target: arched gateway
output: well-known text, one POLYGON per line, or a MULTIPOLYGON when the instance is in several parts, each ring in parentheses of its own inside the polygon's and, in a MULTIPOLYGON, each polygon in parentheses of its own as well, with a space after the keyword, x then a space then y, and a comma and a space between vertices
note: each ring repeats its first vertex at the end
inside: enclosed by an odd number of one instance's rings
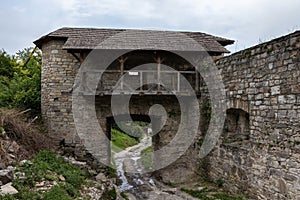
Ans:
MULTIPOLYGON (((191 140, 187 147, 178 148, 181 144, 175 142, 176 149, 172 151, 175 159, 167 162, 172 155, 162 153, 158 154, 160 167, 165 167, 172 170, 161 170, 160 177, 166 181, 178 182, 188 180, 194 177, 199 148, 195 139, 203 136, 199 131, 193 131, 192 118, 198 119, 194 116, 182 117, 184 113, 192 113, 202 108, 203 101, 207 98, 207 90, 201 74, 195 68, 184 56, 205 60, 209 57, 216 59, 228 51, 223 47, 232 43, 234 41, 198 32, 183 32, 136 30, 98 29, 76 28, 61 28, 41 38, 34 43, 43 51, 42 88, 42 111, 43 117, 54 139, 74 148, 77 154, 85 155, 85 150, 101 160, 109 162, 110 156, 106 143, 110 133, 107 129, 108 117, 117 115, 112 110, 112 98, 117 96, 119 106, 128 100, 128 111, 130 115, 142 116, 149 115, 152 106, 159 105, 164 108, 154 111, 158 120, 152 124, 159 127, 157 132, 153 137, 153 147, 158 150, 169 144, 175 138, 177 131, 190 137, 184 138, 191 140), (93 116, 88 110, 95 110, 94 114, 97 119, 98 124, 93 126, 90 122, 93 116), (189 98, 193 95, 197 98, 197 109, 189 98), (100 130, 107 134, 100 136, 101 132, 93 134, 93 130, 100 130), (72 99, 78 101, 76 105, 77 112, 72 105, 72 99), (81 70, 85 64, 91 66, 88 70, 81 70), (191 57, 191 52, 196 55, 200 57, 191 57), (121 35, 121 39, 116 40, 115 37, 121 35), (191 122, 183 125, 183 120, 191 122), (75 98, 74 93, 81 96, 75 98), (84 132, 81 136, 78 132, 84 132), (76 116, 80 118, 77 122, 76 116), (165 166, 161 165, 166 161, 165 166), (203 99, 201 94, 205 94, 203 99)), ((194 127, 198 130, 199 119, 194 127)))
POLYGON ((108 126, 119 117, 129 119, 139 116, 154 125, 154 133, 152 141, 155 152, 162 152, 154 155, 155 164, 159 165, 155 175, 164 181, 178 183, 189 181, 202 176, 224 183, 224 188, 232 192, 246 194, 255 199, 298 199, 300 192, 300 136, 300 61, 300 31, 258 45, 226 57, 221 56, 228 51, 224 47, 234 41, 198 32, 182 32, 138 30, 71 28, 62 28, 46 35, 34 42, 42 51, 42 114, 49 131, 58 144, 62 142, 78 156, 84 158, 90 153, 104 164, 109 164, 110 159, 108 126), (211 70, 214 64, 216 59, 216 71, 211 70), (220 82, 225 85, 220 91, 220 82))

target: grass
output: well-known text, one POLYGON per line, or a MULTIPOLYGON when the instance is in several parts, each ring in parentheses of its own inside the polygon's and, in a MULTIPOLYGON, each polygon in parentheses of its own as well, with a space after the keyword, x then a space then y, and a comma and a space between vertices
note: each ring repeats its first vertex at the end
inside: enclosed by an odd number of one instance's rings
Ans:
POLYGON ((117 198, 117 194, 114 188, 110 190, 109 190, 104 193, 103 194, 101 198, 103 200, 115 200, 117 198))
POLYGON ((76 188, 78 188, 87 176, 87 174, 78 167, 64 161, 62 157, 48 151, 41 151, 32 159, 32 163, 26 163, 23 165, 18 167, 18 171, 25 172, 26 178, 24 181, 24 184, 33 187, 35 182, 40 181, 49 177, 49 171, 59 174, 65 177, 66 182, 70 184, 76 188))
POLYGON ((164 182, 164 184, 170 187, 171 187, 175 188, 176 186, 176 184, 171 182, 172 181, 167 181, 169 182, 164 182))
POLYGON ((20 172, 25 173, 25 178, 23 179, 16 178, 13 182, 13 186, 20 192, 14 195, 10 195, 0 196, 0 200, 8 200, 13 199, 26 200, 30 199, 31 200, 54 200, 58 199, 63 200, 67 200, 76 199, 79 195, 79 190, 81 186, 89 175, 78 167, 64 161, 62 157, 55 154, 49 151, 41 151, 29 162, 27 162, 22 165, 17 166, 16 172, 20 172), (46 181, 44 180, 56 181, 58 184, 50 189, 50 190, 44 193, 34 190, 35 182, 46 181), (65 179, 65 182, 59 181, 58 175, 62 175, 65 179))
POLYGON ((37 192, 29 190, 30 189, 22 189, 24 190, 19 190, 19 193, 14 195, 7 195, 1 196, 0 194, 0 200, 17 200, 15 199, 20 200, 41 200, 42 198, 41 194, 37 192))
POLYGON ((206 188, 205 188, 201 190, 191 190, 182 188, 181 190, 196 198, 203 200, 241 200, 246 199, 241 196, 234 196, 222 193, 214 193, 206 188))
POLYGON ((194 190, 191 190, 182 188, 181 190, 184 192, 185 192, 190 195, 196 198, 206 200, 212 200, 212 198, 208 197, 207 194, 208 192, 206 188, 203 189, 198 191, 194 190))
POLYGON ((153 147, 151 146, 141 151, 141 162, 145 169, 146 170, 150 170, 152 166, 153 157, 152 153, 153 151, 153 147))
POLYGON ((52 189, 44 194, 44 200, 72 200, 68 195, 66 191, 62 188, 58 186, 54 186, 52 189))
POLYGON ((123 192, 120 193, 121 197, 123 197, 125 200, 129 200, 128 196, 123 192))
POLYGON ((115 164, 114 155, 119 152, 122 151, 127 148, 138 144, 139 142, 138 140, 116 129, 112 128, 111 131, 111 159, 112 157, 111 163, 114 168, 116 167, 115 164))
POLYGON ((127 148, 138 144, 139 142, 139 141, 132 137, 126 134, 121 132, 121 131, 115 129, 111 129, 111 133, 112 149, 114 152, 118 152, 123 150, 127 148))

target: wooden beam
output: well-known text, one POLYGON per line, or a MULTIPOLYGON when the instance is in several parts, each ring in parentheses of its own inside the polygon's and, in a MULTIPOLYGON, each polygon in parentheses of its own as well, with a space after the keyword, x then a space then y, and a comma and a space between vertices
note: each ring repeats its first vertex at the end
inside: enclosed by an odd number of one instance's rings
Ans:
POLYGON ((177 91, 180 92, 180 74, 181 76, 180 72, 177 72, 177 91))
POLYGON ((70 53, 76 58, 76 61, 77 59, 80 63, 81 65, 83 63, 84 59, 81 53, 80 52, 78 56, 76 53, 75 53, 71 51, 70 53))
POLYGON ((160 91, 161 76, 161 60, 160 56, 158 56, 157 61, 157 77, 158 87, 158 91, 160 91))
POLYGON ((124 64, 127 59, 127 56, 125 59, 122 55, 119 60, 120 64, 120 68, 121 82, 121 90, 125 89, 124 88, 123 76, 124 74, 124 64))
POLYGON ((141 70, 140 75, 140 89, 142 92, 143 88, 143 72, 141 70))
POLYGON ((23 66, 23 68, 25 68, 33 56, 34 53, 38 47, 36 45, 33 50, 31 52, 29 56, 26 60, 23 66))
POLYGON ((161 58, 160 55, 156 55, 158 56, 153 59, 156 61, 157 65, 157 77, 158 91, 160 91, 161 77, 161 63, 165 60, 161 58))
POLYGON ((196 79, 195 82, 195 90, 198 94, 199 90, 199 74, 197 69, 196 68, 195 66, 195 73, 196 77, 194 78, 196 79))

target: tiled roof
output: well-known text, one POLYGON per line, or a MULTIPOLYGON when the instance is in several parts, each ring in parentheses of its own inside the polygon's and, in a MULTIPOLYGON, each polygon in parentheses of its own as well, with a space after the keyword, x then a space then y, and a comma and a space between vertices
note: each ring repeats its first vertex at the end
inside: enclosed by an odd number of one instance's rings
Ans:
POLYGON ((205 33, 197 32, 189 32, 167 31, 144 30, 124 29, 108 29, 86 28, 61 28, 42 37, 34 42, 40 49, 45 41, 53 39, 64 39, 66 41, 63 47, 64 49, 73 50, 86 49, 90 50, 95 48, 102 49, 121 49, 134 50, 138 49, 149 50, 160 50, 183 51, 195 51, 204 50, 209 52, 224 53, 229 51, 224 46, 235 43, 233 42, 235 41, 210 35, 205 33), (201 50, 199 46, 203 47, 201 50))

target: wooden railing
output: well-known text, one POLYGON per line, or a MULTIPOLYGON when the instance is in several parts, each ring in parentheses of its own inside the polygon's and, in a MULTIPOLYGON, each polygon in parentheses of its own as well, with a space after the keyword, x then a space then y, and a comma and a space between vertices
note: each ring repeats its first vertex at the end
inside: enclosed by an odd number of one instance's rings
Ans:
POLYGON ((128 94, 135 95, 153 95, 155 94, 170 95, 172 94, 189 95, 193 93, 199 94, 199 74, 194 71, 183 71, 151 70, 108 70, 90 70, 82 73, 81 80, 79 80, 78 85, 74 88, 77 92, 88 95, 92 94, 95 95, 128 94))

